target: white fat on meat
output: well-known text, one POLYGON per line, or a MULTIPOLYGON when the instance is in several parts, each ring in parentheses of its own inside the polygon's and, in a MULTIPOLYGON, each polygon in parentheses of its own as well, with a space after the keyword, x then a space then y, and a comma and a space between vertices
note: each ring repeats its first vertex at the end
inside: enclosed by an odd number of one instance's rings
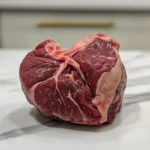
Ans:
POLYGON ((28 97, 30 98, 33 103, 33 104, 37 106, 34 99, 34 92, 36 88, 39 84, 44 83, 46 82, 54 79, 55 80, 56 88, 55 93, 57 90, 59 94, 61 99, 64 104, 65 105, 66 105, 63 99, 63 97, 62 97, 58 87, 58 78, 59 76, 63 71, 66 67, 67 66, 66 63, 61 63, 57 72, 54 76, 49 78, 44 81, 39 82, 33 85, 30 89, 28 93, 28 97))
POLYGON ((82 115, 83 119, 83 122, 86 122, 87 120, 84 113, 81 109, 79 105, 77 103, 72 97, 70 92, 69 90, 67 97, 72 103, 73 101, 73 104, 77 106, 79 110, 82 115))
POLYGON ((67 73, 65 76, 69 78, 75 85, 76 83, 74 77, 72 70, 71 73, 67 73))
POLYGON ((66 121, 70 121, 70 119, 65 116, 65 117, 60 114, 54 112, 53 114, 52 112, 53 116, 54 116, 62 120, 66 121))
POLYGON ((98 38, 104 40, 108 42, 112 40, 112 38, 107 36, 102 36, 104 35, 100 34, 96 33, 98 34, 93 34, 87 37, 81 41, 80 41, 77 43, 71 48, 67 50, 64 50, 66 51, 60 49, 60 45, 56 43, 53 41, 49 43, 45 46, 45 50, 48 54, 56 59, 56 60, 65 61, 66 67, 69 65, 70 65, 78 71, 83 79, 85 80, 85 77, 79 64, 74 60, 70 58, 72 56, 79 51, 84 50, 89 44, 93 42, 95 38, 98 38))
POLYGON ((96 95, 92 102, 97 108, 101 115, 100 123, 102 124, 103 123, 107 121, 107 117, 108 109, 112 102, 115 96, 115 93, 118 86, 121 81, 122 71, 122 65, 120 57, 119 56, 115 66, 112 68, 110 72, 104 72, 97 82, 96 95))

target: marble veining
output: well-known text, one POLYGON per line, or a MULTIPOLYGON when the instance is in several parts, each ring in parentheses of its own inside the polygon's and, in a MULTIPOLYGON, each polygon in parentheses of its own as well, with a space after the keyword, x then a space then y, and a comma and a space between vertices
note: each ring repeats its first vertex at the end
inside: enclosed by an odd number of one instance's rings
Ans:
MULTIPOLYGON (((146 52, 138 51, 122 51, 121 54, 122 61, 124 62, 127 71, 128 77, 127 89, 126 89, 124 98, 122 111, 118 115, 116 119, 112 125, 104 125, 100 127, 94 127, 80 126, 66 123, 62 122, 52 121, 46 118, 34 110, 33 113, 33 107, 28 104, 21 90, 18 73, 20 63, 23 58, 27 52, 25 51, 16 51, 10 52, 6 50, 0 50, 0 112, 0 149, 19 149, 19 145, 25 143, 31 146, 28 150, 35 148, 41 150, 41 144, 44 149, 55 148, 59 145, 63 146, 75 143, 78 144, 89 143, 88 149, 94 145, 99 146, 99 143, 103 148, 107 147, 109 148, 113 147, 117 150, 121 149, 117 146, 122 140, 122 145, 121 150, 130 150, 131 147, 128 147, 126 143, 128 142, 132 147, 140 150, 141 145, 139 145, 137 141, 143 142, 144 150, 149 150, 150 145, 150 141, 147 139, 150 139, 150 116, 149 118, 150 110, 150 53, 146 52), (146 140, 142 140, 145 138, 146 140)), ((25 146, 23 149, 27 149, 25 146)))
POLYGON ((11 130, 3 133, 0 133, 0 140, 4 140, 10 138, 12 138, 24 135, 28 133, 32 134, 31 133, 39 132, 43 130, 46 130, 45 126, 50 127, 57 127, 58 125, 62 125, 63 123, 64 122, 53 121, 49 121, 45 123, 41 125, 42 124, 33 125, 29 126, 16 129, 11 130))

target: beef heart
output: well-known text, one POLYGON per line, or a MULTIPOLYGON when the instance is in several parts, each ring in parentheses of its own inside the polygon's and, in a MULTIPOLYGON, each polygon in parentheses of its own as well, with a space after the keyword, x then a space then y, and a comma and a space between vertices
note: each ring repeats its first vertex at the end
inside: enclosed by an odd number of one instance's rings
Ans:
POLYGON ((51 119, 65 121, 77 124, 92 125, 99 125, 105 123, 112 123, 115 118, 121 107, 125 88, 126 88, 127 77, 125 69, 120 57, 119 52, 120 47, 119 43, 110 37, 100 33, 96 33, 91 35, 77 43, 71 48, 67 50, 62 50, 59 44, 58 44, 52 40, 47 40, 41 43, 32 51, 27 54, 21 63, 19 72, 22 89, 29 103, 33 105, 43 114, 51 119))

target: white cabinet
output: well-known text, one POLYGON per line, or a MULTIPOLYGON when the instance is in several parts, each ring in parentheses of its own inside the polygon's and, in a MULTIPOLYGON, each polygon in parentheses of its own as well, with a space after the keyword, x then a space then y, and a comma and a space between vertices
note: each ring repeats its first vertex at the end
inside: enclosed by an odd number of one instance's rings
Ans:
POLYGON ((2 25, 2 48, 34 48, 38 43, 47 39, 52 39, 61 44, 61 46, 65 48, 70 47, 74 44, 88 35, 93 33, 100 32, 104 33, 112 37, 117 40, 120 44, 122 49, 130 49, 128 48, 136 49, 140 48, 145 49, 150 49, 150 44, 149 40, 150 34, 150 14, 133 14, 101 13, 54 13, 46 12, 48 13, 37 12, 39 13, 31 12, 21 12, 2 12, 2 19, 1 17, 2 25), (113 24, 113 26, 105 27, 105 25, 102 27, 95 27, 93 24, 93 27, 81 27, 83 26, 73 27, 74 26, 64 27, 63 25, 58 27, 54 27, 50 26, 45 28, 44 26, 37 27, 38 23, 44 24, 52 22, 55 23, 59 22, 64 23, 73 23, 77 24, 83 23, 92 24, 90 23, 97 24, 109 24, 113 24))

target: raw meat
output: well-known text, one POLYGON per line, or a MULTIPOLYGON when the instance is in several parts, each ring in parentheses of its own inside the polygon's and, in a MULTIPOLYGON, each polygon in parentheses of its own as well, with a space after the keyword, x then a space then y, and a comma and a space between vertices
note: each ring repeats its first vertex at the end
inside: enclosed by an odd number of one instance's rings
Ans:
POLYGON ((26 55, 22 62, 20 66, 20 79, 23 91, 29 103, 33 105, 42 113, 52 119, 57 120, 61 120, 77 124, 92 125, 99 125, 105 123, 111 123, 115 118, 121 107, 122 102, 127 79, 126 72, 124 66, 121 61, 118 50, 119 51, 120 44, 108 36, 98 33, 89 36, 76 44, 71 48, 67 50, 62 50, 59 44, 56 43, 52 40, 47 40, 41 43, 32 51, 26 55))

